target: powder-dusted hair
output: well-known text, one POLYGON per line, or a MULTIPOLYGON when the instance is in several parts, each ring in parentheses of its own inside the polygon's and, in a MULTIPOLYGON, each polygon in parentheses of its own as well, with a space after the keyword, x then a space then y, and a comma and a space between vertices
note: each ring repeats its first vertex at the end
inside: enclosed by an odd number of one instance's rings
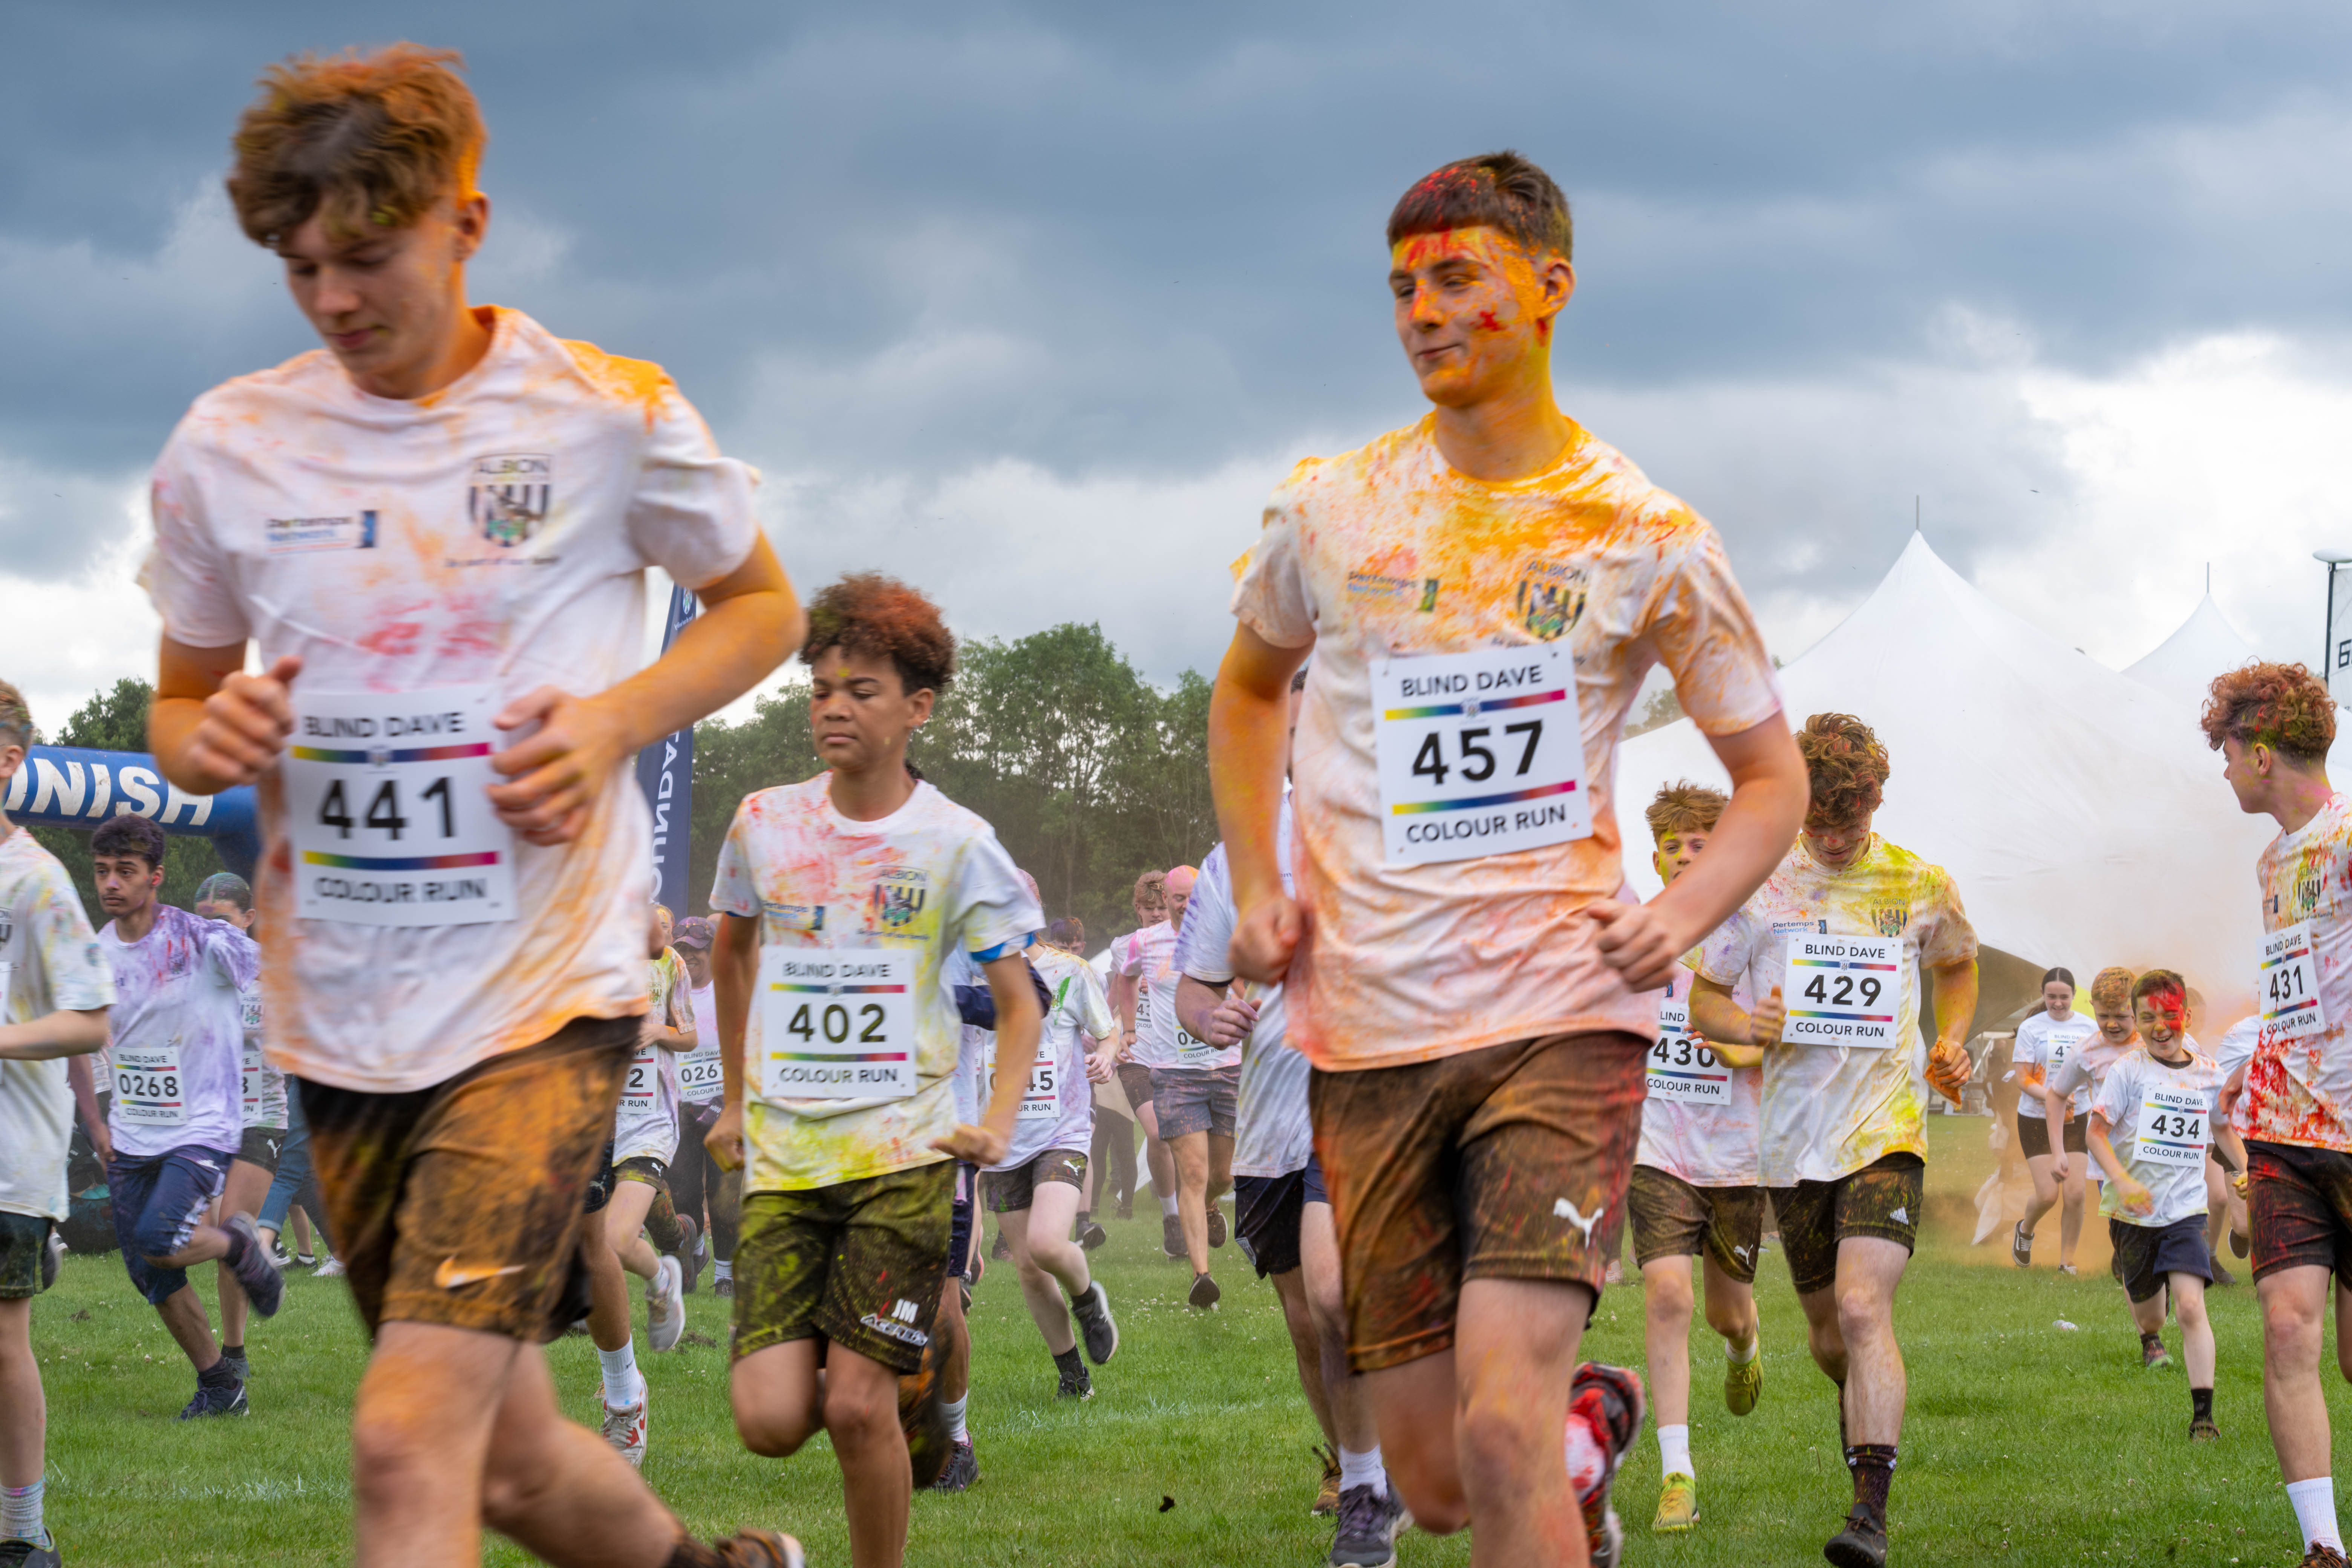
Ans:
POLYGON ((1572 220, 1568 202, 1558 185, 1542 168, 1511 150, 1458 160, 1438 168, 1416 182, 1395 205, 1386 228, 1391 247, 1411 236, 1477 226, 1491 226, 1502 231, 1530 254, 1555 252, 1565 260, 1572 258, 1572 220))
POLYGON ((29 747, 35 743, 37 732, 21 691, 11 683, 0 679, 0 747, 14 745, 29 747))
POLYGON ((2261 662, 2223 673, 2212 680, 2201 716, 2201 728, 2210 748, 2217 751, 2230 739, 2243 746, 2263 743, 2291 758, 2305 763, 2325 761, 2336 734, 2333 700, 2326 686, 2303 665, 2261 662))
POLYGON ((2131 987, 2131 1000, 2135 1005, 2143 998, 2154 995, 2170 994, 2178 996, 2185 1007, 2189 992, 2184 979, 2179 973, 2158 968, 2139 975, 2131 987))
POLYGON ((908 695, 925 689, 942 693, 952 680, 956 659, 956 641, 933 602, 918 590, 898 580, 877 573, 849 574, 819 592, 808 607, 808 633, 800 657, 813 668, 825 650, 838 647, 856 654, 890 658, 908 695))
POLYGON ((1883 801, 1883 787, 1892 773, 1887 752, 1868 726, 1853 715, 1830 712, 1810 716, 1796 739, 1809 774, 1811 798, 1806 819, 1811 823, 1839 826, 1856 824, 1876 811, 1883 801))
POLYGON ((1727 804, 1727 797, 1720 791, 1683 779, 1662 787, 1643 814, 1654 841, 1662 842, 1666 837, 1712 832, 1727 804))
POLYGON ((276 247, 316 215, 337 240, 412 226, 440 199, 473 195, 486 134, 476 100, 459 75, 460 55, 400 42, 372 52, 299 56, 268 69, 260 79, 261 94, 241 116, 233 142, 235 162, 226 185, 241 228, 256 244, 276 247))
POLYGON ((2130 969, 2120 966, 2110 966, 2101 970, 2095 977, 2090 989, 2095 1008, 2111 1012, 2128 1011, 2135 976, 2130 969))

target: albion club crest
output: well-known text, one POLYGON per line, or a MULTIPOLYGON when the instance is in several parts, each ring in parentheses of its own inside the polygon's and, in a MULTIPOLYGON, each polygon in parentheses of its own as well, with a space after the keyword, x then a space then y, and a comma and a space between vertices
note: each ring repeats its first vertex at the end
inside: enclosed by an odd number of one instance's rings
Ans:
POLYGON ((547 520, 551 503, 552 457, 545 454, 504 454, 477 458, 472 465, 467 499, 469 523, 483 539, 509 550, 530 540, 547 520))
POLYGON ((1522 572, 1515 593, 1514 613, 1520 625, 1533 637, 1547 642, 1556 640, 1576 626, 1587 604, 1588 574, 1586 568, 1538 560, 1529 562, 1522 572))
POLYGON ((918 919, 928 900, 927 878, 920 872, 908 868, 883 872, 872 889, 869 920, 870 928, 885 932, 901 931, 918 919))
POLYGON ((1875 908, 1872 912, 1873 924, 1879 935, 1888 938, 1901 937, 1907 927, 1910 910, 1907 905, 1893 905, 1875 908))

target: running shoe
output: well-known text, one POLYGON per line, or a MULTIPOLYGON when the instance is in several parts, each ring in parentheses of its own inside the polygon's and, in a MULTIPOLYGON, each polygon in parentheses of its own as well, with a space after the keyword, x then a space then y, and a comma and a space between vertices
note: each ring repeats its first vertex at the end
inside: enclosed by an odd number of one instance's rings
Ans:
POLYGON ((990 1250, 991 1260, 1002 1262, 1010 1260, 1012 1255, 1009 1241, 1001 1227, 997 1231, 990 1250))
POLYGON ((0 1541, 0 1568, 60 1568, 63 1561, 52 1537, 49 1545, 44 1546, 28 1540, 17 1539, 0 1541))
POLYGON ((184 1421, 214 1416, 242 1416, 250 1413, 245 1384, 241 1381, 227 1388, 210 1387, 200 1384, 196 1394, 180 1414, 178 1419, 184 1421))
POLYGON ((936 1324, 925 1346, 918 1371, 898 1379, 898 1411, 908 1450, 914 1487, 918 1489, 929 1489, 940 1478, 952 1458, 950 1436, 943 1405, 943 1370, 949 1349, 944 1324, 936 1324))
POLYGON ((2232 1228, 2230 1232, 2229 1238, 2231 1249, 2235 1256, 2243 1260, 2250 1255, 2250 1237, 2246 1231, 2232 1228))
POLYGON ((1076 1365, 1059 1368, 1056 1397, 1087 1400, 1093 1396, 1090 1375, 1082 1361, 1076 1365))
POLYGON ((656 1352, 667 1352, 675 1348, 685 1331, 686 1320, 683 1298, 683 1272, 677 1258, 664 1255, 658 1258, 656 1277, 646 1284, 649 1347, 656 1352))
MULTIPOLYGON (((302 1251, 295 1254, 291 1261, 296 1265, 307 1268, 315 1268, 320 1260, 318 1255, 310 1251, 302 1251)), ((278 1249, 281 1263, 285 1261, 282 1246, 278 1249)))
POLYGON ((1195 1277, 1188 1297, 1188 1303, 1198 1310, 1214 1310, 1223 1293, 1210 1274, 1202 1273, 1195 1277))
POLYGON ((2020 1268, 2030 1268, 2033 1237, 2024 1231, 2021 1219, 2013 1227, 2011 1247, 2011 1258, 2014 1266, 2020 1268))
POLYGON ((735 1295, 734 1281, 730 1274, 730 1276, 714 1279, 713 1292, 715 1296, 722 1298, 731 1298, 735 1295))
POLYGON ((1622 1458, 1639 1431, 1646 1406, 1641 1381, 1633 1370, 1588 1362, 1578 1368, 1572 1385, 1569 1420, 1585 1422, 1602 1457, 1597 1474, 1577 1489, 1587 1528, 1589 1552, 1592 1568, 1616 1568, 1622 1554, 1623 1529, 1610 1500, 1611 1487, 1622 1458))
POLYGON ((2079 1270, 2077 1265, 2071 1263, 2061 1263, 2055 1271, 2062 1275, 2071 1278, 2079 1278, 2079 1270))
POLYGON ((1328 1561, 1332 1568, 1392 1568, 1398 1559, 1393 1543, 1405 1512, 1392 1489, 1382 1496, 1368 1482, 1345 1489, 1337 1504, 1338 1525, 1328 1561))
POLYGON ((1227 1239, 1227 1224, 1221 1205, 1212 1204, 1207 1206, 1206 1223, 1208 1244, 1213 1247, 1222 1247, 1227 1239))
POLYGON ((2166 1348, 2160 1342, 2153 1346, 2143 1346, 2143 1370, 2147 1372, 2167 1371, 2172 1370, 2176 1364, 2166 1348))
POLYGON ((1166 1214, 1163 1217, 1163 1251, 1169 1258, 1181 1259, 1188 1257, 1179 1216, 1166 1214))
POLYGON ((1694 1528, 1699 1518, 1695 1479, 1680 1472, 1664 1476, 1652 1529, 1654 1533, 1686 1533, 1694 1528))
POLYGON ((696 1220, 688 1215, 678 1215, 678 1222, 684 1238, 682 1247, 675 1256, 681 1265, 683 1293, 696 1293, 698 1277, 708 1258, 708 1247, 696 1220))
POLYGON ((647 1444, 649 1394, 628 1407, 615 1407, 600 1396, 602 1406, 601 1436, 634 1468, 641 1468, 647 1444))
POLYGON ((2193 1418, 2189 1427, 2189 1436, 2192 1443, 2209 1443, 2218 1440, 2221 1435, 2216 1423, 2209 1416, 2193 1418))
POLYGON ((1724 1392, 1726 1406, 1732 1415, 1743 1416, 1751 1413, 1759 1403, 1763 1381, 1763 1368, 1759 1343, 1754 1355, 1745 1363, 1727 1362, 1724 1392))
POLYGON ((345 1266, 340 1258, 329 1256, 314 1272, 313 1278, 324 1279, 341 1277, 345 1273, 345 1266))
POLYGON ((2347 1559, 2340 1550, 2319 1542, 2311 1542, 2299 1568, 2347 1568, 2347 1559))
POLYGON ((1825 1544, 1822 1556, 1836 1568, 1885 1568, 1888 1551, 1887 1533, 1885 1525, 1858 1506, 1849 1513, 1843 1529, 1825 1544))
POLYGON ((1076 1239, 1081 1247, 1086 1250, 1096 1250, 1108 1243, 1108 1233, 1099 1222, 1089 1218, 1078 1229, 1076 1239))
POLYGON ((763 1530, 750 1530, 709 1542, 709 1549, 724 1568, 807 1568, 803 1549, 794 1537, 763 1530))
POLYGON ((931 1485, 930 1489, 951 1493, 965 1490, 981 1479, 974 1446, 968 1440, 953 1442, 947 1463, 931 1485))
POLYGON ((1130 1220, 1134 1217, 1132 1204, 1129 1202, 1122 1202, 1116 1206, 1115 1217, 1122 1221, 1130 1220))
POLYGON ((1107 1292, 1101 1281, 1097 1279, 1092 1282, 1087 1291, 1072 1302, 1072 1311, 1079 1326, 1087 1355, 1097 1365, 1107 1364, 1115 1355, 1119 1344, 1119 1334, 1109 1307, 1107 1292))
POLYGON ((1314 1449, 1321 1462, 1323 1473, 1316 1502, 1310 1510, 1311 1516, 1335 1516, 1339 1510, 1342 1472, 1335 1446, 1326 1443, 1314 1449))
POLYGON ((265 1319, 275 1315, 282 1303, 283 1278, 260 1237, 252 1215, 241 1212, 229 1215, 223 1228, 245 1239, 243 1260, 232 1269, 236 1281, 246 1294, 253 1310, 265 1319))

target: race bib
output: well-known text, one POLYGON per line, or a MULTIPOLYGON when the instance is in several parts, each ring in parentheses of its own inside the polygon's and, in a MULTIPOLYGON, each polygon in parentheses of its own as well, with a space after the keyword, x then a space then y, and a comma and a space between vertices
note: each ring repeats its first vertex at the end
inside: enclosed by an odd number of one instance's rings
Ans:
POLYGON ((261 1115, 266 1081, 264 1074, 265 1062, 257 1043, 248 1036, 242 1048, 240 1083, 243 1117, 248 1125, 261 1115))
MULTIPOLYGON (((723 1070, 719 1046, 698 1046, 679 1062, 679 1094, 685 1101, 700 1104, 719 1098, 723 1093, 723 1070)), ((703 1026, 716 1031, 714 1023, 703 1026)))
POLYGON ((1647 1099, 1716 1107, 1728 1103, 1731 1092, 1732 1069, 1722 1064, 1706 1044, 1689 1031, 1687 1003, 1670 999, 1659 1005, 1659 1038, 1649 1052, 1647 1066, 1647 1099))
POLYGON ((2299 1038, 2321 1034, 2329 1026, 2318 992, 2312 921, 2305 921, 2263 936, 2255 994, 2262 1014, 2262 1033, 2281 1038, 2299 1038))
POLYGON ((1199 1040, 1179 1025, 1174 1030, 1176 1047, 1176 1066, 1181 1068, 1209 1069, 1217 1066, 1217 1058, 1228 1048, 1199 1040))
POLYGON ((2201 1168, 2206 1156, 2210 1100, 2204 1091, 2150 1087, 2146 1089, 2136 1126, 2136 1160, 2147 1164, 2179 1168, 2201 1168))
POLYGON ((396 694, 298 694, 297 726, 282 766, 287 828, 294 861, 298 917, 379 926, 425 928, 516 919, 513 833, 497 819, 485 791, 499 779, 489 764, 498 739, 490 721, 497 708, 488 684, 396 694))
POLYGON ((917 1091, 914 985, 919 954, 911 950, 808 949, 771 946, 761 949, 759 988, 761 1091, 765 1100, 900 1098, 917 1091))
MULTIPOLYGON (((1038 1058, 1034 1062, 1015 1119, 1019 1124, 1050 1123, 1058 1120, 1060 1076, 1057 1064, 1049 1058, 1045 1042, 1040 1039, 1038 1058)), ((992 1101, 995 1087, 994 1037, 992 1033, 983 1083, 983 1111, 988 1101, 992 1101)))
POLYGON ((657 1046, 643 1045, 631 1059, 624 1083, 619 1101, 620 1113, 625 1117, 643 1116, 654 1112, 658 1107, 660 1067, 657 1046))
POLYGON ((1385 858, 1394 866, 1443 862, 1548 847, 1591 836, 1573 657, 1558 645, 1534 645, 1464 653, 1390 658, 1373 669, 1373 714, 1385 858))
MULTIPOLYGON (((2045 1070, 2045 1082, 2054 1084, 2066 1063, 2074 1058, 2081 1047, 2081 1042, 2053 1035, 2049 1040, 2045 1070)), ((2091 1088, 2086 1085, 2076 1089, 2070 1098, 2071 1110, 2077 1114, 2087 1113, 2091 1105, 2091 1088)))
POLYGON ((1901 939, 1795 933, 1789 937, 1782 990, 1786 1016, 1781 1037, 1788 1044, 1883 1050, 1897 1045, 1897 1016, 1901 1001, 1904 962, 1901 939))
POLYGON ((114 1093, 112 1114, 127 1123, 159 1126, 185 1124, 189 1115, 184 1100, 181 1043, 177 1037, 158 1045, 131 1046, 117 1042, 112 1050, 114 1093))

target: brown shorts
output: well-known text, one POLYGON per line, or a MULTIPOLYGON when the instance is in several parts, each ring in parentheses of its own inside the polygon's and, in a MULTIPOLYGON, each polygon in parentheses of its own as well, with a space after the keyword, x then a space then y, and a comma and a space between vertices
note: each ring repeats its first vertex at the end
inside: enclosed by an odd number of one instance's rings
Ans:
POLYGON ((751 1193, 743 1198, 741 1226, 733 1264, 736 1294, 730 1354, 739 1359, 774 1345, 816 1337, 841 1345, 900 1374, 913 1374, 921 1365, 949 1268, 956 1162, 939 1161, 824 1187, 751 1193))
POLYGON ((984 1176, 987 1211, 1001 1214, 1031 1208, 1037 1183, 1062 1183, 1083 1191, 1087 1158, 1086 1152, 1066 1149, 1046 1149, 1022 1165, 1008 1170, 987 1172, 984 1176))
POLYGON ((1580 1283, 1598 1300, 1604 1269, 1620 1250, 1626 1186, 1639 1137, 1648 1041, 1612 1031, 1548 1037, 1474 1050, 1409 1066, 1310 1074, 1309 1095, 1316 1149, 1333 1207, 1343 1274, 1351 1368, 1362 1373, 1402 1364, 1451 1347, 1463 1280, 1482 1277, 1580 1283))
POLYGON ((625 1066, 635 1047, 641 1020, 576 1018, 542 1043, 490 1058, 442 1083, 407 1093, 373 1094, 304 1081, 301 1089, 312 1158, 329 1211, 326 1218, 369 1334, 383 1321, 436 1323, 541 1342, 555 1338, 580 1237, 588 1184, 599 1170, 625 1066))
POLYGON ((1766 1197, 1761 1186, 1698 1187, 1650 1165, 1635 1165, 1628 1196, 1637 1263, 1644 1267, 1657 1258, 1704 1254, 1726 1274, 1745 1284, 1753 1282, 1765 1219, 1766 1197))
POLYGON ((1129 1062, 1116 1064, 1115 1071, 1131 1109, 1139 1112, 1152 1104, 1152 1085, 1150 1069, 1135 1063, 1129 1062))
POLYGON ((1924 1198, 1924 1162, 1916 1153, 1892 1153, 1832 1182, 1801 1182, 1794 1187, 1769 1189, 1796 1291, 1802 1296, 1826 1289, 1834 1284, 1839 1244, 1849 1236, 1887 1239, 1915 1251, 1917 1223, 1924 1198))
POLYGON ((2332 1269, 2339 1288, 2352 1287, 2352 1155, 2322 1148, 2250 1142, 2247 1146, 2249 1227, 2252 1238, 2252 1272, 2256 1281, 2281 1268, 2309 1265, 2332 1269))

